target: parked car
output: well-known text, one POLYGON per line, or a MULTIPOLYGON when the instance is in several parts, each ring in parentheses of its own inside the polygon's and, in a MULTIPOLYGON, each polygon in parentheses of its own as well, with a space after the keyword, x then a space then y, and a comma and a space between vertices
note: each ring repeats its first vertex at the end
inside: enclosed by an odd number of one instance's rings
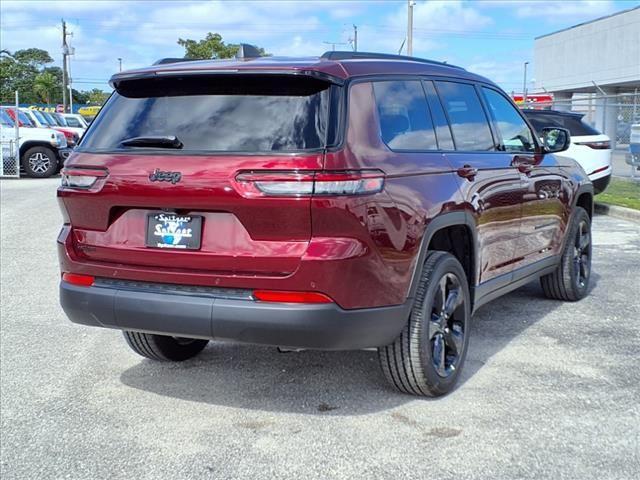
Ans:
POLYGON ((612 171, 611 161, 612 151, 610 138, 589 125, 582 120, 583 114, 574 112, 550 110, 538 110, 528 109, 523 111, 533 126, 538 132, 547 127, 559 127, 566 128, 571 133, 571 144, 565 154, 576 160, 586 172, 593 183, 595 194, 603 192, 610 182, 612 171))
POLYGON ((63 114, 67 124, 70 127, 79 128, 85 130, 88 128, 88 124, 82 115, 76 114, 63 114))
MULTIPOLYGON (((39 111, 40 116, 49 127, 59 131, 63 133, 66 138, 69 147, 72 148, 77 144, 81 136, 72 128, 67 127, 62 120, 57 117, 59 114, 43 111, 39 111)), ((32 110, 32 112, 36 112, 36 110, 32 110)))
POLYGON ((251 60, 199 61, 195 71, 185 64, 164 63, 116 75, 110 81, 115 90, 68 161, 58 194, 65 222, 57 239, 61 270, 60 295, 62 307, 73 323, 121 329, 134 352, 154 360, 181 361, 197 355, 212 338, 286 347, 338 350, 377 347, 383 373, 395 389, 417 395, 438 396, 451 391, 460 375, 468 348, 472 312, 491 300, 539 277, 547 297, 575 302, 589 293, 593 185, 574 160, 554 152, 566 151, 570 143, 568 130, 555 127, 541 129, 542 143, 509 96, 489 80, 452 65, 415 58, 357 52, 329 52, 316 59, 255 58, 251 60))
POLYGON ((58 122, 60 126, 77 134, 79 139, 82 137, 86 129, 83 127, 77 127, 69 125, 68 120, 65 114, 59 113, 52 113, 58 122))
MULTIPOLYGON (((21 166, 25 174, 31 177, 42 178, 51 176, 59 170, 70 151, 67 147, 66 139, 62 133, 48 128, 34 128, 25 124, 19 130, 19 144, 18 144, 21 166)), ((15 140, 14 118, 10 114, 12 110, 15 117, 15 109, 6 108, 2 107, 0 111, 0 123, 2 124, 1 141, 5 144, 15 140)))

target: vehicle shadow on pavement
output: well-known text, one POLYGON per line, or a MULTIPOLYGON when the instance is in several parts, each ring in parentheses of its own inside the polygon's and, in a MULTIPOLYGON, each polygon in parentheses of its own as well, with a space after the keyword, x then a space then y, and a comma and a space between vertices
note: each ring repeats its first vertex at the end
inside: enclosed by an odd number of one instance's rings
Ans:
MULTIPOLYGON (((335 352, 309 351, 280 353, 276 348, 218 342, 213 342, 195 359, 180 363, 166 364, 143 360, 121 374, 121 381, 127 386, 165 396, 202 403, 261 411, 272 411, 319 415, 362 415, 395 408, 418 398, 396 392, 388 387, 378 365, 377 352, 368 350, 335 352)), ((460 392, 468 381, 497 353, 547 314, 559 307, 563 302, 546 299, 538 282, 534 282, 481 308, 475 315, 467 361, 457 389, 452 395, 460 392)), ((595 287, 598 277, 594 272, 591 279, 591 290, 595 287)))

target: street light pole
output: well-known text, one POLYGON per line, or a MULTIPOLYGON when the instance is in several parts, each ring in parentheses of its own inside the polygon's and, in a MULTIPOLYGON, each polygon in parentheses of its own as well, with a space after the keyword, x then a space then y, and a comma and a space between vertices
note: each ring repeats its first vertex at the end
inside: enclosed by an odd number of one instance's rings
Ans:
POLYGON ((117 59, 119 63, 119 70, 121 73, 122 69, 122 58, 118 57, 117 59))
POLYGON ((523 91, 523 104, 526 108, 527 96, 527 67, 529 63, 528 61, 524 63, 524 70, 523 91))
POLYGON ((415 5, 415 1, 411 0, 408 0, 408 15, 407 38, 407 55, 412 57, 413 53, 413 6, 415 5))

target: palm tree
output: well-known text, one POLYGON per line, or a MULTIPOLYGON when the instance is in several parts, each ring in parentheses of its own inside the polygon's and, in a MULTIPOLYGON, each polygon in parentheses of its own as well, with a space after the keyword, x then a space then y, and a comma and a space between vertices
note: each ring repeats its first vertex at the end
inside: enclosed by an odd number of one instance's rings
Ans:
POLYGON ((40 74, 35 78, 34 83, 34 92, 42 98, 48 104, 50 104, 51 95, 58 87, 56 78, 53 74, 46 72, 40 74))

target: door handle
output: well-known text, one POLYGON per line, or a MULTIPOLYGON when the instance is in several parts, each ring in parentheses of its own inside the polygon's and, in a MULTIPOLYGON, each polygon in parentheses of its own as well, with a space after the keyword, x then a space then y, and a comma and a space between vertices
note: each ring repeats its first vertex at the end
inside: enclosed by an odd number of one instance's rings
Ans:
POLYGON ((531 173, 535 166, 535 162, 533 158, 525 156, 521 156, 515 155, 513 158, 511 165, 517 168, 519 172, 528 175, 531 173))
POLYGON ((470 166, 471 165, 465 165, 462 167, 458 168, 457 173, 460 177, 465 178, 470 181, 473 181, 478 172, 478 169, 470 166))

